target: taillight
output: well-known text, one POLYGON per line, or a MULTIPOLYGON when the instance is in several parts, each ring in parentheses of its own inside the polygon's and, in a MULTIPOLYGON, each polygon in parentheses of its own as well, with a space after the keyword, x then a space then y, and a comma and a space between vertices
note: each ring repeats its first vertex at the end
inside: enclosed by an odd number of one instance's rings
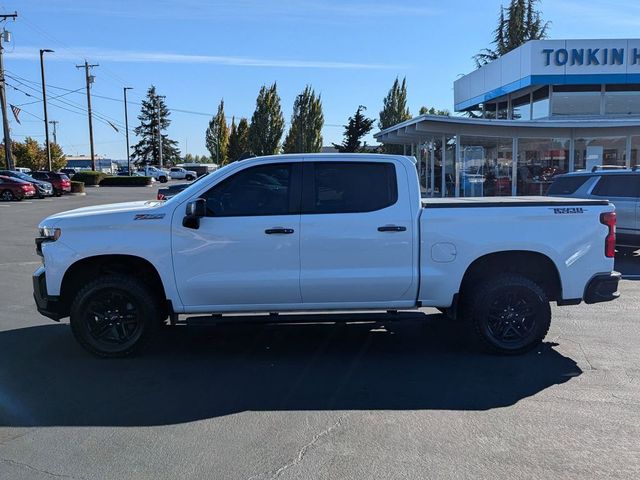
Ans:
POLYGON ((157 200, 165 200, 165 198, 164 194, 158 192, 157 196, 157 200))
POLYGON ((31 191, 33 189, 32 185, 21 185, 22 190, 26 192, 27 191, 31 191))
POLYGON ((608 233, 605 239, 605 256, 612 259, 615 255, 616 231, 616 212, 607 212, 600 215, 600 222, 608 227, 608 233))

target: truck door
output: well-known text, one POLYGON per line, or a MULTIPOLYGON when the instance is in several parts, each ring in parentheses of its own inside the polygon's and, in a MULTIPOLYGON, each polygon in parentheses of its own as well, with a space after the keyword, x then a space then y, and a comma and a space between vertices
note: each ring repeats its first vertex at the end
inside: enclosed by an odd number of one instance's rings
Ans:
POLYGON ((201 219, 198 230, 182 226, 182 210, 176 211, 173 220, 173 255, 176 283, 182 302, 193 311, 207 311, 245 309, 300 303, 301 299, 299 280, 300 265, 299 246, 300 230, 301 164, 292 162, 259 165, 246 168, 227 177, 199 197, 207 199, 207 216, 201 219))
POLYGON ((301 286, 303 303, 336 306, 349 303, 353 307, 409 300, 415 301, 414 276, 414 266, 418 261, 414 251, 414 216, 418 213, 411 206, 406 172, 401 164, 390 161, 352 162, 351 161, 308 161, 304 163, 301 229, 301 286))

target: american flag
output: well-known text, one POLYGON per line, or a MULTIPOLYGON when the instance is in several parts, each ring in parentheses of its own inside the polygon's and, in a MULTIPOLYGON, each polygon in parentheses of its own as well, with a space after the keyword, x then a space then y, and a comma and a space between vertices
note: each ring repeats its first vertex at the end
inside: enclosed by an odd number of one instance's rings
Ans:
POLYGON ((19 119, 19 115, 21 111, 22 110, 18 107, 10 104, 11 109, 18 124, 22 124, 21 123, 19 119))

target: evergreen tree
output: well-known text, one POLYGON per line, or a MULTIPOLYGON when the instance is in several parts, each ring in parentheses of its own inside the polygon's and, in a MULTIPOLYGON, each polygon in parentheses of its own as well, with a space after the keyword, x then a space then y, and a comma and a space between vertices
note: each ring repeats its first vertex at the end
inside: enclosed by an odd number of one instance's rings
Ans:
POLYGON ((431 115, 450 116, 450 111, 446 109, 437 109, 433 107, 430 107, 422 106, 419 111, 419 115, 427 115, 425 114, 431 115))
POLYGON ((240 159, 247 158, 250 150, 248 140, 249 125, 246 118, 241 118, 237 126, 235 123, 235 118, 232 120, 231 131, 229 138, 229 163, 240 159))
POLYGON ((536 5, 540 0, 511 0, 507 8, 501 6, 498 23, 493 36, 494 49, 488 48, 484 49, 474 57, 477 68, 496 59, 514 49, 531 40, 543 39, 547 37, 549 22, 543 21, 541 12, 536 9, 536 5))
POLYGON ((140 138, 139 142, 133 146, 133 152, 131 156, 135 163, 140 165, 153 164, 159 165, 159 149, 160 143, 158 137, 159 130, 162 140, 162 144, 163 166, 169 165, 178 162, 180 158, 180 152, 177 146, 177 141, 171 140, 164 132, 169 126, 171 122, 169 118, 170 113, 164 101, 164 97, 158 95, 153 85, 148 89, 146 98, 142 102, 141 111, 138 117, 140 125, 134 129, 135 135, 140 138))
POLYGON ((284 123, 285 123, 280 104, 280 98, 277 93, 277 87, 275 83, 269 87, 263 85, 256 100, 256 107, 252 117, 248 133, 248 141, 251 152, 258 156, 275 154, 279 152, 280 148, 280 142, 284 129, 284 123))
POLYGON ((322 137, 321 132, 324 122, 324 118, 322 108, 322 104, 320 96, 316 96, 314 91, 310 86, 306 86, 303 92, 296 97, 293 108, 293 113, 291 119, 291 125, 284 142, 283 149, 284 153, 307 153, 320 152, 322 147, 322 137))
MULTIPOLYGON (((406 77, 400 83, 397 77, 383 102, 383 108, 380 112, 378 125, 381 130, 398 124, 412 118, 407 105, 407 100, 406 77)), ((402 146, 396 145, 385 145, 383 148, 386 153, 398 154, 402 154, 402 146)))
POLYGON ((232 117, 232 120, 229 132, 228 155, 229 163, 237 160, 239 156, 238 151, 238 139, 237 126, 235 122, 235 117, 232 117))
POLYGON ((211 120, 206 131, 206 146, 211 155, 211 157, 215 163, 221 166, 227 163, 228 159, 229 132, 224 111, 224 100, 221 100, 216 114, 211 120))
POLYGON ((348 123, 345 127, 344 138, 342 144, 337 144, 333 143, 333 145, 340 153, 353 152, 365 152, 367 148, 367 143, 361 144, 361 139, 372 130, 375 121, 366 117, 363 112, 367 109, 365 106, 360 105, 357 109, 354 116, 349 117, 348 123))

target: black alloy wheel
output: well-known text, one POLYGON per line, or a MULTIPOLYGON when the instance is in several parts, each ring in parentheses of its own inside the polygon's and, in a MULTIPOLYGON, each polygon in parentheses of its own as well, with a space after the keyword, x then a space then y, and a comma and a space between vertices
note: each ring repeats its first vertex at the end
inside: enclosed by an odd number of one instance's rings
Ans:
POLYGON ((506 274, 495 277, 479 287, 473 296, 472 304, 466 307, 470 310, 469 316, 472 322, 474 332, 479 342, 485 349, 495 353, 510 354, 524 353, 538 345, 546 335, 550 326, 551 312, 548 299, 543 289, 533 281, 523 276, 512 274, 506 274))
POLYGON ((71 328, 76 338, 83 347, 96 355, 108 357, 126 356, 136 350, 150 338, 159 324, 159 316, 157 308, 158 300, 144 285, 134 278, 122 275, 105 275, 85 286, 77 295, 71 308, 71 328))

